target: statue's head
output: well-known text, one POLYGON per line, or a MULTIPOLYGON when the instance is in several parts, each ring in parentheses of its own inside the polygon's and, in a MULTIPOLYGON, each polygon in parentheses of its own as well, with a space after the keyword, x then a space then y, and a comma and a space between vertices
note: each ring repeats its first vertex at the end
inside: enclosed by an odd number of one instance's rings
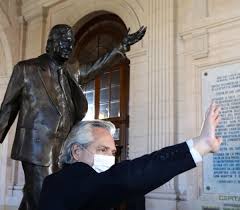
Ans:
POLYGON ((57 24, 59 25, 55 25, 51 30, 49 34, 46 48, 46 52, 52 56, 55 59, 60 61, 64 61, 68 60, 72 52, 73 47, 74 43, 74 37, 73 32, 70 26, 69 25, 61 24, 57 24))

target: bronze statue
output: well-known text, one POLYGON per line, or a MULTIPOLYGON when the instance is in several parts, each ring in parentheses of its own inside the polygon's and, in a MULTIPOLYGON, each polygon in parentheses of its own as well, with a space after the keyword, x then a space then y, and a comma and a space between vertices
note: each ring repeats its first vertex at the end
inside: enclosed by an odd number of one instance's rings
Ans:
POLYGON ((119 47, 106 54, 93 63, 82 66, 78 71, 73 74, 66 63, 71 55, 74 43, 74 36, 71 27, 67 25, 61 24, 53 27, 50 32, 47 43, 46 53, 36 58, 19 62, 14 68, 8 86, 0 111, 0 143, 2 143, 15 118, 19 114, 14 142, 12 149, 11 158, 15 160, 21 160, 25 176, 25 183, 23 191, 23 198, 18 210, 37 210, 39 197, 43 180, 51 171, 54 172, 58 170, 58 156, 62 145, 75 122, 82 120, 87 111, 87 101, 81 88, 81 84, 86 83, 102 73, 111 66, 117 55, 125 56, 125 52, 129 51, 131 45, 141 40, 146 31, 146 27, 142 27, 135 33, 129 34, 125 37, 119 47))

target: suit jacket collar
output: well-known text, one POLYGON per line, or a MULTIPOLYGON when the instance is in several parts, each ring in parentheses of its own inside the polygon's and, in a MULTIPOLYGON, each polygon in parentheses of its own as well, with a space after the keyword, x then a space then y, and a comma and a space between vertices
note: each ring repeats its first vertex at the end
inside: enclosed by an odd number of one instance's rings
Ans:
POLYGON ((49 63, 50 59, 49 55, 47 55, 46 53, 41 55, 38 57, 38 63, 42 70, 47 71, 49 70, 49 63))
POLYGON ((85 163, 81 162, 76 162, 72 164, 64 164, 62 170, 63 173, 66 173, 74 175, 77 177, 85 177, 93 174, 97 174, 97 173, 92 167, 85 163))
MULTIPOLYGON (((81 88, 76 80, 70 73, 68 70, 67 65, 66 68, 62 68, 64 69, 64 73, 67 77, 69 81, 70 86, 72 93, 72 97, 75 108, 76 114, 76 119, 80 121, 81 120, 85 117, 85 113, 86 114, 88 109, 88 105, 87 100, 81 88)), ((56 96, 52 90, 54 89, 54 82, 51 76, 50 68, 49 63, 49 56, 46 54, 44 54, 38 57, 38 64, 40 67, 38 71, 47 93, 50 99, 55 106, 59 114, 61 115, 60 109, 56 96)))
POLYGON ((50 66, 49 67, 51 61, 49 56, 47 54, 43 54, 38 57, 38 65, 41 67, 38 69, 38 73, 43 84, 49 97, 56 109, 59 114, 60 115, 61 115, 60 108, 58 102, 57 97, 54 91, 54 84, 55 82, 51 75, 50 66))

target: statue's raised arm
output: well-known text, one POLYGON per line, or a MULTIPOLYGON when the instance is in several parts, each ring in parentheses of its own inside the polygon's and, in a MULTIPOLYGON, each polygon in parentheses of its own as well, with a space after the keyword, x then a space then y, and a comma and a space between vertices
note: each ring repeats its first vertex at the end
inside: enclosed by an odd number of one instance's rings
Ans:
POLYGON ((139 30, 134 33, 130 34, 129 35, 130 27, 127 34, 119 45, 119 47, 115 48, 111 51, 107 53, 94 62, 88 64, 82 65, 80 69, 79 70, 79 76, 78 80, 80 84, 85 84, 92 80, 93 80, 98 76, 100 75, 113 66, 118 61, 120 56, 116 56, 120 54, 125 57, 125 53, 129 51, 130 50, 130 46, 136 43, 141 40, 144 36, 146 31, 146 27, 142 26, 141 26, 139 30))
POLYGON ((136 43, 141 40, 144 36, 146 31, 146 27, 142 26, 141 26, 139 30, 134 33, 130 34, 129 35, 130 29, 131 28, 128 28, 128 32, 126 36, 125 38, 124 36, 124 38, 120 44, 120 50, 125 51, 123 52, 128 52, 130 50, 130 46, 136 43))

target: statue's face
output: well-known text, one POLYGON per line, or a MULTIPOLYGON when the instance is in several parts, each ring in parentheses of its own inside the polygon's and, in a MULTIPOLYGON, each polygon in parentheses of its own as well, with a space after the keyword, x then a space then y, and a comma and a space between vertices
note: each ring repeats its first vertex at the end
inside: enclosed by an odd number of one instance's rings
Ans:
POLYGON ((72 52, 74 42, 74 38, 72 30, 67 29, 62 31, 61 31, 57 38, 53 40, 53 54, 56 59, 67 60, 68 60, 72 52))

